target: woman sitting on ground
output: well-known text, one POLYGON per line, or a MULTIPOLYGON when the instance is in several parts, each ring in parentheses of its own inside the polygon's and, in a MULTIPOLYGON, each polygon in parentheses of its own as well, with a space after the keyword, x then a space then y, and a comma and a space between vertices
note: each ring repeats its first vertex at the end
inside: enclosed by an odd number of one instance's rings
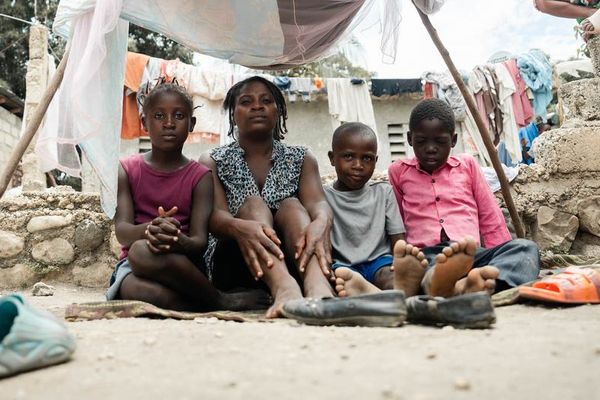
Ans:
POLYGON ((334 296, 329 282, 331 259, 330 233, 332 221, 332 212, 326 201, 315 157, 304 147, 283 145, 282 140, 287 130, 286 125, 287 113, 285 101, 279 89, 268 80, 255 76, 235 84, 228 92, 224 104, 229 116, 230 128, 229 135, 236 139, 233 143, 213 150, 199 160, 214 172, 214 209, 210 221, 211 238, 206 256, 207 264, 212 274, 212 280, 216 287, 224 290, 261 285, 260 280, 267 285, 274 299, 274 303, 266 314, 271 318, 281 316, 281 309, 286 301, 302 297, 301 285, 305 296, 319 298, 334 296))

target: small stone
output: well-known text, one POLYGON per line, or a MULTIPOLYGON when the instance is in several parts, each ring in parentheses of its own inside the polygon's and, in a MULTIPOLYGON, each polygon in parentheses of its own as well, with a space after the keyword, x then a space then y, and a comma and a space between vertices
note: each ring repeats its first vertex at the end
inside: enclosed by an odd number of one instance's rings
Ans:
POLYGON ((348 360, 349 358, 349 356, 345 354, 341 354, 343 355, 340 355, 340 358, 343 360, 348 360))
POLYGON ((113 269, 104 263, 98 262, 90 265, 84 268, 78 267, 73 268, 72 273, 74 282, 79 286, 95 288, 105 288, 109 282, 113 269))
POLYGON ((451 325, 447 325, 445 326, 440 330, 445 331, 453 331, 456 329, 451 325))
POLYGON ((55 288, 42 282, 38 282, 33 286, 32 295, 35 296, 53 296, 55 291, 55 288))
POLYGON ((52 229, 61 228, 70 224, 71 219, 63 216, 55 215, 48 215, 44 216, 32 217, 27 226, 27 231, 31 233, 52 229))
POLYGON ((429 353, 426 356, 427 359, 433 359, 437 358, 437 354, 433 352, 429 353))
POLYGON ((67 208, 67 206, 72 204, 70 200, 71 199, 66 198, 62 198, 58 203, 58 207, 63 208, 67 208))
POLYGON ((600 347, 597 347, 595 350, 595 354, 599 356, 600 356, 600 347))
POLYGON ((148 346, 152 346, 157 343, 157 338, 152 336, 150 337, 145 337, 143 341, 144 345, 148 346))
POLYGON ((213 335, 217 338, 223 338, 224 336, 225 335, 221 332, 217 332, 213 335))
POLYGON ((74 259, 75 255, 74 250, 70 243, 66 240, 62 238, 55 238, 55 239, 44 241, 35 245, 32 250, 32 257, 37 261, 47 265, 65 265, 71 263, 74 259))
POLYGON ((593 196, 578 202, 578 214, 580 225, 580 229, 593 235, 600 237, 600 196, 593 196))
POLYGON ((460 390, 466 391, 471 389, 471 385, 470 382, 463 378, 460 378, 456 380, 454 384, 455 389, 460 390))
POLYGON ((10 268, 0 268, 0 287, 13 289, 16 288, 27 288, 34 284, 38 279, 34 270, 26 264, 17 264, 10 268))
POLYGON ((95 223, 87 219, 81 222, 75 229, 75 244, 78 250, 85 251, 92 251, 99 247, 104 241, 105 237, 105 233, 103 229, 95 223))
POLYGON ((571 247, 579 228, 579 220, 575 215, 556 210, 546 206, 541 206, 538 210, 537 217, 532 234, 534 239, 542 251, 549 250, 561 253, 568 253, 571 247))
POLYGON ((306 350, 304 349, 309 349, 309 345, 307 344, 302 344, 300 347, 300 349, 306 350))
POLYGON ((24 247, 24 240, 18 236, 10 232, 4 231, 0 231, 0 258, 10 258, 20 254, 24 247))

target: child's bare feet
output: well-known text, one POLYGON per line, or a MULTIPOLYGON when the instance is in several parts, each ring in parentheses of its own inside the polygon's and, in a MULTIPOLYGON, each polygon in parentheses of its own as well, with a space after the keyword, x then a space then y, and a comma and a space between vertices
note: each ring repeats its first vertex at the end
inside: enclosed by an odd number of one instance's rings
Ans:
POLYGON ((410 244, 408 244, 403 240, 398 240, 394 246, 393 262, 392 269, 394 272, 394 289, 404 291, 407 297, 414 296, 419 292, 420 286, 427 267, 428 263, 420 249, 410 244))
POLYGON ((455 295, 481 291, 486 291, 490 294, 494 294, 497 279, 499 275, 499 269, 493 266, 486 266, 478 268, 473 268, 466 277, 458 281, 455 286, 455 295))
POLYGON ((226 310, 239 311, 264 309, 272 304, 272 298, 268 293, 261 289, 256 289, 254 290, 242 291, 231 293, 222 293, 221 298, 221 307, 226 310))
POLYGON ((469 236, 459 241, 453 243, 449 246, 444 248, 441 253, 436 256, 436 264, 432 274, 429 290, 429 294, 435 296, 450 297, 455 295, 455 286, 458 281, 466 276, 472 268, 476 249, 476 243, 474 239, 469 236))
POLYGON ((267 310, 266 314, 266 318, 276 318, 283 317, 282 310, 284 304, 288 301, 298 299, 303 297, 299 287, 296 285, 290 285, 288 286, 282 286, 273 292, 274 301, 272 306, 267 310))
POLYGON ((369 282, 360 274, 345 267, 340 267, 335 270, 336 281, 335 282, 336 286, 335 288, 339 297, 356 296, 356 295, 374 293, 380 292, 381 290, 369 282))

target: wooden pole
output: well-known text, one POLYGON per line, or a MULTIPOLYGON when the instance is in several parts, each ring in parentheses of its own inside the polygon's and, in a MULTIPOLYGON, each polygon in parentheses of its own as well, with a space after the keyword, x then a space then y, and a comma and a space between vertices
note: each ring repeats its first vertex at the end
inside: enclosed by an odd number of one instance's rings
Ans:
POLYGON ((425 14, 415 5, 420 17, 432 40, 440 53, 465 100, 466 104, 473 116, 487 151, 489 155, 494 169, 498 177, 501 187, 501 191, 513 222, 517 236, 520 238, 525 238, 525 231, 521 220, 514 203, 510 190, 509 183, 506 177, 494 145, 492 141, 489 133, 479 112, 474 99, 471 93, 467 88, 454 64, 448 51, 443 44, 427 15, 425 14))
POLYGON ((20 161, 36 133, 44 117, 50 103, 62 81, 68 58, 69 49, 67 49, 64 54, 62 59, 57 69, 43 95, 38 106, 26 127, 24 134, 17 143, 0 177, 0 198, 3 196, 20 161))

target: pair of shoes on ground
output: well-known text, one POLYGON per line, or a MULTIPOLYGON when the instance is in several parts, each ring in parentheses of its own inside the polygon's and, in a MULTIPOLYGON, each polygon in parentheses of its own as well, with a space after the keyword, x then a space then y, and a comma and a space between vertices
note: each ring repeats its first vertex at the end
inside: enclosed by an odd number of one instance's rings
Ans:
POLYGON ((301 299, 288 302, 284 305, 283 314, 287 317, 309 325, 369 326, 390 327, 400 326, 407 320, 413 323, 432 325, 451 325, 458 328, 486 328, 495 322, 495 315, 490 296, 485 292, 471 293, 450 298, 446 298, 427 296, 415 296, 405 299, 404 291, 394 290, 387 290, 378 293, 341 298, 311 299, 301 299))
POLYGON ((75 349, 75 339, 67 330, 65 325, 50 313, 36 309, 27 304, 21 296, 16 294, 0 298, 0 379, 9 376, 26 371, 64 362, 70 358, 75 349))

